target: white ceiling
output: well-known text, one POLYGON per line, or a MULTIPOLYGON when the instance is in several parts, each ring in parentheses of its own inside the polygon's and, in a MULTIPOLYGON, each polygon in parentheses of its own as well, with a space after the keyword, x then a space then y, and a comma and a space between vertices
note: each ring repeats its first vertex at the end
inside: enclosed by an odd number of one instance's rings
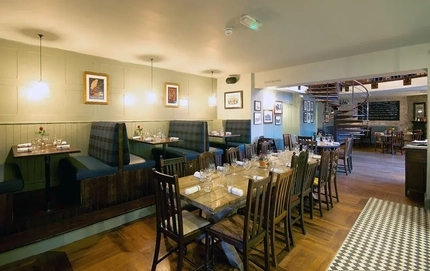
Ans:
POLYGON ((430 42, 430 0, 362 0, 358 1, 338 0, 205 0, 36 0, 0 0, 0 38, 38 45, 39 41, 38 33, 44 34, 43 46, 57 48, 139 64, 150 65, 150 58, 154 58, 154 67, 168 69, 210 77, 213 69, 215 77, 221 78, 229 75, 257 72, 409 45, 430 42), (263 23, 260 31, 253 31, 240 24, 239 17, 243 14, 248 14, 263 23), (226 36, 223 31, 227 27, 234 28, 232 36, 226 36))

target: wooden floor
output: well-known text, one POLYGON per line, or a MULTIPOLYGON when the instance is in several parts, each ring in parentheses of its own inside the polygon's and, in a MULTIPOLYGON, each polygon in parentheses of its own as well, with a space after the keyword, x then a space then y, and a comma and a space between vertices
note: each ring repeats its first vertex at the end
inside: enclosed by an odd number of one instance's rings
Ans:
MULTIPOLYGON (((340 200, 330 211, 324 210, 322 219, 314 210, 314 219, 310 220, 306 215, 306 235, 302 235, 298 227, 294 227, 295 246, 282 260, 277 270, 326 270, 333 259, 352 226, 369 198, 373 197, 416 206, 423 206, 423 195, 411 195, 405 198, 404 185, 404 158, 399 154, 394 155, 375 152, 371 149, 354 149, 353 158, 353 172, 348 177, 344 173, 338 172, 338 185, 340 192, 340 200)), ((74 270, 150 270, 155 244, 155 217, 151 216, 113 230, 92 236, 68 245, 55 249, 52 253, 65 252, 74 270)), ((204 263, 204 245, 195 242, 188 247, 188 257, 199 263, 204 263)), ((29 267, 36 261, 37 257, 32 257, 2 267, 2 270, 21 270, 24 266, 29 267)), ((216 257, 216 263, 215 270, 235 270, 227 262, 222 253, 217 252, 216 257)), ((174 254, 157 266, 157 270, 175 270, 176 257, 174 254)), ((63 269, 59 265, 56 270, 68 270, 67 263, 63 269)), ((190 266, 186 264, 185 270, 190 270, 190 266)), ((45 253, 42 258, 50 258, 45 253)), ((260 270, 257 268, 252 266, 252 270, 260 270)), ((255 256, 258 262, 258 251, 255 256)))

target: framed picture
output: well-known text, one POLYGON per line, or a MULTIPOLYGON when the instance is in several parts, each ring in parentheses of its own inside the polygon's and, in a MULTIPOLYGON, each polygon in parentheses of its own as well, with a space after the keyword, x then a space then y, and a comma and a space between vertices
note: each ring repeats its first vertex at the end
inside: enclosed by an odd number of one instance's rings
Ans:
POLYGON ((313 115, 315 114, 311 113, 310 114, 310 123, 314 123, 313 115))
POLYGON ((307 113, 305 110, 303 113, 303 123, 307 123, 307 113))
POLYGON ((264 117, 263 122, 266 123, 273 123, 273 110, 263 110, 263 119, 264 117))
POLYGON ((254 112, 254 124, 257 125, 262 124, 262 113, 260 112, 254 112))
POLYGON ((314 110, 314 102, 312 101, 310 101, 310 110, 309 111, 313 112, 314 110))
POLYGON ((275 115, 275 125, 281 125, 282 117, 281 115, 275 115))
POLYGON ((234 91, 230 92, 225 92, 224 95, 224 105, 225 109, 239 109, 243 108, 243 91, 234 91))
POLYGON ((166 82, 165 85, 165 107, 179 107, 179 84, 166 82))
POLYGON ((282 114, 283 108, 283 102, 281 101, 275 101, 274 112, 276 114, 282 114))
POLYGON ((84 80, 84 88, 83 95, 85 104, 103 104, 108 105, 108 76, 107 74, 85 71, 83 76, 84 80))
POLYGON ((305 100, 303 102, 303 111, 307 111, 308 106, 308 102, 309 101, 305 100))
POLYGON ((414 112, 414 121, 423 121, 423 117, 424 119, 426 117, 426 113, 425 102, 421 102, 419 103, 415 103, 413 104, 414 112))
POLYGON ((261 111, 261 101, 255 100, 254 103, 254 111, 261 111))
POLYGON ((310 118, 311 113, 308 112, 307 115, 307 123, 311 123, 310 118))

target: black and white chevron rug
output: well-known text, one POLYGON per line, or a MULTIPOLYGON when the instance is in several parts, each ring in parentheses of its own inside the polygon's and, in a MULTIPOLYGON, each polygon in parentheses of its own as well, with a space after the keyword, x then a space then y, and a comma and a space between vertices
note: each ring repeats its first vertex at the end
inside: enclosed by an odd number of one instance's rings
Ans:
POLYGON ((378 199, 370 198, 328 269, 329 271, 346 270, 363 270, 367 271, 374 270, 382 271, 391 270, 430 270, 430 219, 429 210, 425 209, 378 199))

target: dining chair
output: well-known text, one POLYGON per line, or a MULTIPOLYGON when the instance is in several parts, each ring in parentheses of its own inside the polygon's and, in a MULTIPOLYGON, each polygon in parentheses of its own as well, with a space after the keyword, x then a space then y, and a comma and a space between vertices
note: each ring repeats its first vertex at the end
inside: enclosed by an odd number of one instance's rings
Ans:
POLYGON ((311 140, 301 141, 303 148, 305 145, 308 151, 310 150, 313 152, 311 153, 317 154, 317 141, 316 141, 311 140))
POLYGON ((271 249, 272 265, 277 267, 278 263, 278 256, 283 250, 290 251, 290 241, 288 236, 289 232, 288 227, 288 212, 290 201, 290 197, 294 174, 294 170, 290 170, 288 171, 277 175, 275 184, 272 193, 269 216, 269 230, 271 249), (276 229, 276 225, 283 221, 284 238, 285 246, 279 253, 276 253, 275 246, 276 229))
POLYGON ((259 155, 260 154, 264 154, 264 155, 268 154, 269 150, 271 146, 271 142, 269 141, 263 141, 265 142, 261 142, 261 147, 259 155))
POLYGON ((238 161, 244 160, 239 156, 241 156, 240 153, 239 147, 230 147, 230 148, 225 150, 225 155, 226 155, 225 159, 226 159, 225 161, 231 165, 232 159, 234 159, 234 158, 238 161))
POLYGON ((414 130, 413 133, 413 139, 416 140, 422 140, 422 134, 423 134, 422 130, 418 129, 419 130, 414 130))
POLYGON ((350 138, 347 138, 346 142, 342 148, 340 148, 339 153, 339 161, 342 161, 343 163, 342 165, 338 164, 338 166, 342 166, 342 167, 345 171, 346 175, 348 175, 348 173, 352 173, 352 160, 350 156, 351 156, 353 140, 352 137, 348 137, 350 138))
POLYGON ((403 155, 404 137, 404 135, 402 131, 398 131, 394 133, 391 140, 392 144, 391 146, 392 150, 392 154, 393 156, 396 152, 396 150, 400 150, 401 154, 402 155, 403 155))
POLYGON ((388 153, 390 150, 391 154, 393 152, 392 145, 392 138, 394 134, 394 131, 391 129, 387 129, 385 132, 385 136, 383 136, 383 151, 382 151, 384 154, 386 149, 388 153))
POLYGON ((299 143, 303 143, 303 141, 311 141, 313 140, 312 136, 298 136, 297 139, 298 137, 298 141, 299 143))
POLYGON ((288 150, 292 151, 293 150, 291 138, 291 134, 283 134, 283 140, 284 146, 284 150, 288 150))
POLYGON ((216 166, 220 166, 222 165, 217 165, 215 154, 214 152, 210 152, 206 151, 198 155, 198 160, 199 170, 205 169, 209 167, 209 164, 213 163, 216 166))
MULTIPOLYGON (((330 181, 328 181, 330 170, 330 150, 326 150, 322 151, 321 155, 321 159, 319 163, 319 171, 317 175, 314 179, 313 186, 313 190, 316 194, 317 192, 318 209, 321 217, 323 217, 322 208, 322 203, 326 204, 327 210, 330 210, 330 205, 331 201, 330 200, 331 196, 328 185, 330 181), (322 200, 321 197, 323 194, 325 198, 325 201, 322 200)), ((313 205, 311 205, 311 212, 313 208, 313 205)))
POLYGON ((339 148, 333 150, 331 150, 330 161, 330 168, 328 181, 329 193, 331 197, 330 200, 331 207, 333 208, 333 198, 336 198, 336 201, 339 202, 339 197, 337 185, 337 174, 338 168, 339 152, 339 148), (332 185, 334 188, 334 192, 335 194, 333 196, 332 189, 332 185))
POLYGON ((250 143, 252 144, 246 144, 245 147, 245 156, 244 158, 248 159, 252 159, 252 158, 256 153, 256 147, 255 143, 250 143))
POLYGON ((255 247, 264 240, 264 260, 265 266, 264 270, 270 270, 269 242, 268 229, 268 225, 272 186, 272 171, 268 176, 260 180, 256 181, 252 179, 248 179, 248 183, 245 212, 244 215, 236 214, 224 218, 207 229, 205 244, 206 246, 206 270, 210 269, 213 270, 214 259, 213 256, 213 245, 215 240, 219 241, 223 241, 237 248, 237 250, 242 252, 243 256, 243 270, 248 271, 250 259, 249 256, 251 249, 255 247))
POLYGON ((156 240, 154 256, 151 270, 155 271, 158 264, 174 252, 178 252, 177 263, 177 271, 182 269, 184 259, 191 264, 195 266, 189 259, 185 257, 186 246, 197 238, 205 234, 207 228, 211 223, 205 219, 194 214, 186 210, 182 210, 180 202, 180 194, 177 175, 171 176, 157 171, 153 169, 154 173, 154 177, 156 217, 156 240), (159 258, 159 254, 161 245, 161 233, 165 238, 169 238, 178 244, 168 250, 166 254, 159 258))
POLYGON ((294 247, 294 240, 292 232, 292 226, 300 221, 300 224, 302 229, 302 233, 305 234, 304 221, 304 215, 303 217, 304 209, 304 203, 302 200, 303 185, 303 181, 308 162, 308 152, 301 151, 297 157, 297 155, 293 155, 291 167, 294 171, 293 181, 290 196, 290 203, 288 211, 289 235, 290 235, 291 243, 294 247), (297 207, 298 213, 293 216, 293 209, 297 207))
POLYGON ((292 150, 294 150, 298 143, 298 136, 295 134, 291 134, 291 140, 292 150))
POLYGON ((375 143, 374 150, 376 151, 378 146, 380 146, 382 153, 384 149, 384 138, 382 137, 383 133, 381 132, 375 132, 374 135, 375 139, 375 143))

